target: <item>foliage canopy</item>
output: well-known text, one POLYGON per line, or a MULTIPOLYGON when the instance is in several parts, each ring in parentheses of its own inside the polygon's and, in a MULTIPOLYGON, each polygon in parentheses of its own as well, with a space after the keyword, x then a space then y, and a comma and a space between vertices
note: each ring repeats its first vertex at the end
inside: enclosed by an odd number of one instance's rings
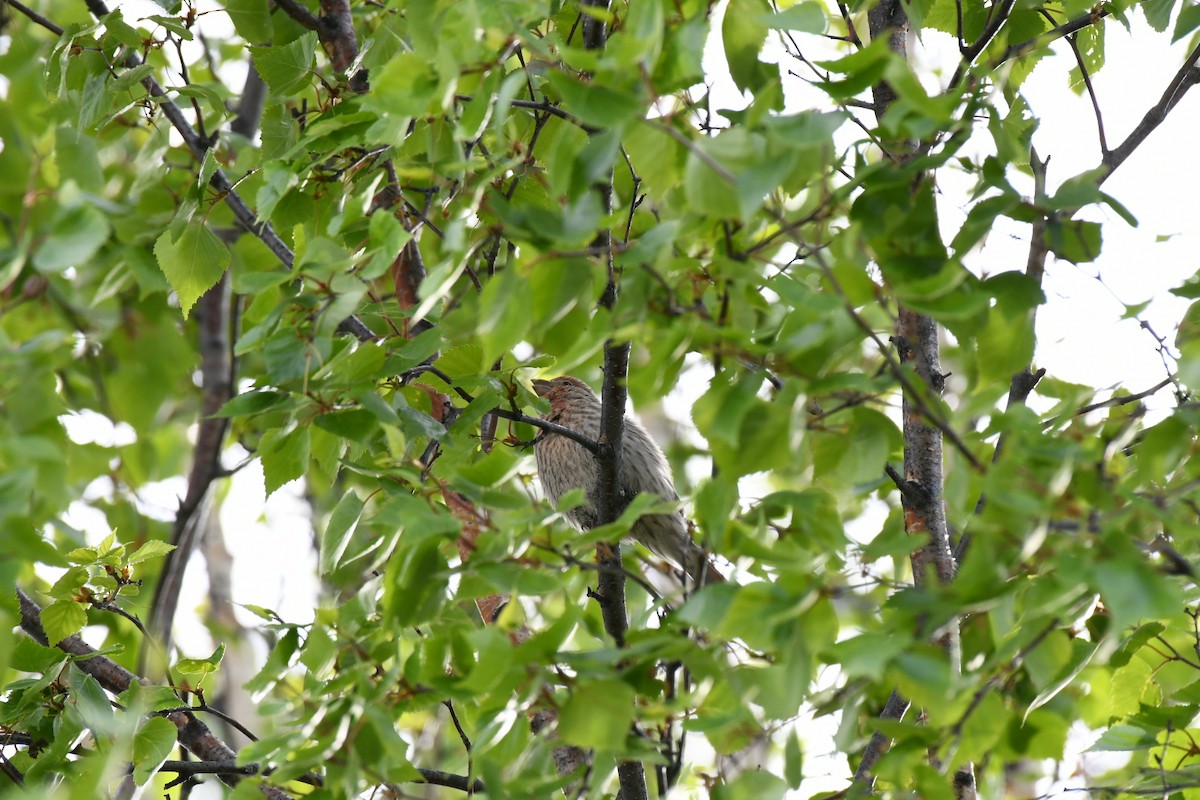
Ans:
MULTIPOLYGON (((1016 768, 1065 760, 1071 731, 1100 735, 1092 750, 1130 754, 1101 784, 1186 797, 1200 784, 1193 725, 1200 708, 1195 557, 1200 551, 1196 313, 1162 342, 1165 380, 1150 392, 1109 397, 1036 370, 1035 324, 1045 270, 1098 257, 1103 226, 1081 211, 1100 206, 1130 216, 1102 186, 1197 82, 1196 5, 1171 0, 834 3, 694 0, 339 2, 244 0, 108 10, 100 0, 44 0, 34 9, 0 2, 0 526, 0 796, 92 797, 128 781, 158 792, 199 771, 180 758, 176 739, 244 796, 351 797, 420 780, 498 796, 637 795, 622 764, 645 764, 652 795, 779 798, 829 771, 804 755, 808 719, 830 717, 839 767, 863 772, 851 791, 949 798, 953 773, 973 769, 983 795, 1003 795, 1016 768), (534 375, 573 373, 648 412, 682 382, 696 432, 667 448, 700 538, 735 578, 693 594, 653 581, 661 567, 626 550, 628 631, 615 631, 595 561, 649 505, 644 497, 585 535, 573 531, 533 492, 534 375), (300 490, 312 508, 323 598, 310 622, 251 607, 271 650, 245 686, 257 708, 254 742, 227 727, 214 699, 239 692, 230 660, 243 632, 224 606, 208 609, 215 652, 156 647, 173 620, 182 573, 245 456, 261 463, 267 493, 300 490), (1147 42, 1190 41, 1181 72, 1154 93, 1142 124, 1118 144, 1102 140, 1094 170, 1049 183, 1023 87, 1035 64, 1055 48, 1074 54, 1074 81, 1089 92, 1112 25, 1132 26, 1147 42), (907 59, 906 26, 930 44, 954 42, 957 64, 947 75, 920 74, 907 59), (989 264, 986 235, 1005 220, 1026 226, 1028 261, 989 264), (723 54, 741 100, 708 91, 705 46, 723 54), (151 514, 144 492, 187 475, 177 514, 151 514), (940 179, 966 184, 962 225, 946 225, 940 179), (117 426, 112 441, 68 435, 68 415, 117 426), (98 542, 71 525, 84 508, 101 512, 112 535, 98 542), (759 746, 761 768, 736 773, 723 758, 759 746), (1175 404, 1147 417, 1141 398, 1174 392, 1175 404)), ((1175 294, 1200 297, 1196 277, 1175 294)))

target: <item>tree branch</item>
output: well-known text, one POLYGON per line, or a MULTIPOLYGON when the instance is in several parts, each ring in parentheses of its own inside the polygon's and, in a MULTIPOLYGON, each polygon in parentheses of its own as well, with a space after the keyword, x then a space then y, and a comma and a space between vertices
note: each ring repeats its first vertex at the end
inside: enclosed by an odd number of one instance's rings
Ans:
MULTIPOLYGON (((351 67, 358 55, 358 47, 349 0, 320 0, 320 5, 323 12, 319 20, 318 35, 330 59, 330 63, 337 72, 344 73, 351 67)), ((365 90, 365 76, 354 76, 362 80, 362 87, 354 87, 360 91, 365 90)))
POLYGON ((302 27, 308 30, 315 31, 320 31, 320 22, 316 16, 297 0, 275 0, 275 5, 281 9, 294 21, 302 27))
MULTIPOLYGON (((1172 378, 1168 377, 1157 384, 1142 391, 1127 395, 1114 396, 1108 399, 1083 406, 1071 413, 1070 417, 1078 417, 1099 409, 1117 407, 1136 402, 1153 395, 1174 383, 1172 378)), ((1050 427, 1063 419, 1060 415, 1044 422, 1042 427, 1050 427)))
POLYGON ((1102 185, 1107 179, 1165 119, 1170 112, 1192 86, 1200 82, 1200 67, 1196 66, 1200 58, 1200 44, 1189 55, 1168 85, 1157 104, 1148 111, 1135 129, 1114 149, 1105 153, 1100 167, 1103 171, 1097 185, 1102 185))
MULTIPOLYGON (((853 784, 849 794, 852 797, 869 795, 873 790, 875 781, 873 770, 879 759, 890 747, 892 737, 876 730, 865 749, 853 779, 853 784)), ((909 702, 900 695, 898 691, 893 690, 880 715, 880 719, 901 721, 910 707, 909 702)))
MULTIPOLYGON (((605 358, 600 435, 600 450, 596 456, 598 469, 598 490, 596 498, 597 527, 616 521, 626 501, 621 492, 620 477, 625 406, 627 397, 626 383, 630 344, 609 342, 605 347, 605 358)), ((628 623, 625 599, 625 578, 619 546, 601 543, 598 552, 600 566, 596 596, 600 603, 606 630, 619 648, 624 646, 628 623)))
MULTIPOLYGON (((932 573, 942 585, 949 583, 958 570, 951 546, 945 508, 943 462, 943 428, 931 424, 920 389, 940 396, 944 387, 944 376, 940 370, 939 333, 937 323, 930 317, 900 305, 894 339, 899 362, 910 364, 921 380, 922 387, 906 387, 902 395, 904 450, 904 473, 902 477, 890 471, 901 491, 905 530, 914 537, 928 538, 928 542, 914 551, 911 556, 915 584, 920 587, 929 581, 932 573)), ((867 14, 873 40, 887 36, 890 49, 907 60, 907 34, 909 22, 900 0, 883 0, 867 14)), ((875 763, 889 745, 888 738, 876 732, 856 771, 851 791, 857 796, 873 792, 875 763)), ((961 669, 958 620, 953 620, 940 638, 953 672, 961 669)), ((873 86, 877 120, 881 121, 897 95, 890 85, 882 80, 873 86)), ((884 710, 891 718, 901 719, 910 704, 897 691, 893 691, 884 710)), ((915 142, 904 142, 901 147, 902 156, 916 152, 919 145, 915 142)), ((974 786, 973 770, 968 764, 963 772, 974 786)))
MULTIPOLYGON (((919 486, 924 492, 915 500, 916 493, 905 493, 905 526, 908 533, 919 536, 929 535, 930 541, 912 554, 914 580, 917 586, 923 585, 931 569, 941 584, 951 582, 958 567, 951 550, 943 494, 943 445, 941 431, 927 423, 919 404, 906 393, 903 400, 904 466, 905 479, 919 486)), ((910 363, 927 386, 935 393, 940 393, 944 379, 940 372, 938 332, 937 325, 931 317, 900 307, 898 316, 897 341, 900 359, 910 363)))
MULTIPOLYGON (((95 678, 104 689, 116 695, 127 690, 135 680, 147 686, 152 684, 104 656, 100 655, 76 634, 55 644, 62 652, 83 657, 74 661, 76 667, 95 678)), ((202 760, 235 764, 237 753, 214 735, 210 729, 191 712, 177 710, 162 715, 177 726, 179 743, 202 760)), ((18 587, 16 594, 19 602, 21 617, 20 625, 30 636, 43 645, 50 646, 42 627, 40 606, 18 587)), ((260 790, 270 800, 291 800, 291 795, 276 787, 263 785, 260 790)), ((241 775, 227 775, 222 778, 230 786, 236 785, 241 775)))
POLYGON ((953 87, 958 85, 974 60, 985 49, 1008 18, 1015 4, 1015 0, 1001 0, 993 5, 988 19, 984 29, 975 43, 969 46, 965 45, 962 38, 962 13, 961 0, 957 0, 958 26, 958 35, 961 59, 956 71, 952 77, 949 85, 953 87))
MULTIPOLYGON (((595 500, 598 526, 616 521, 626 500, 621 496, 620 479, 630 342, 617 342, 610 339, 604 347, 604 377, 601 396, 602 403, 599 439, 600 451, 595 456, 597 460, 597 491, 595 500)), ((600 543, 596 550, 600 568, 595 596, 600 605, 606 630, 618 647, 623 647, 629 622, 626 607, 626 582, 619 544, 600 543)), ((603 50, 607 43, 608 32, 605 22, 609 9, 609 0, 582 0, 582 19, 584 46, 590 50, 603 50), (589 9, 595 9, 596 15, 589 13, 589 9)), ((599 302, 600 307, 612 312, 615 308, 619 290, 612 248, 613 241, 611 231, 603 226, 592 245, 604 252, 606 285, 599 302)), ((648 792, 644 764, 640 761, 620 761, 617 766, 621 800, 647 800, 648 792)), ((595 186, 605 214, 611 213, 613 200, 612 169, 604 179, 595 186)))
MULTIPOLYGON (((177 511, 171 541, 176 548, 166 555, 150 608, 149 626, 165 653, 170 651, 172 628, 184 575, 188 563, 202 536, 202 528, 196 516, 213 482, 222 476, 221 455, 229 420, 216 414, 233 395, 236 369, 233 342, 237 335, 230 276, 227 270, 215 285, 199 299, 197 314, 202 398, 195 451, 186 494, 177 511)), ((250 63, 236 117, 229 128, 244 139, 251 139, 257 130, 266 96, 266 87, 254 66, 250 63)), ((140 663, 146 663, 144 650, 140 663)))
POLYGON ((50 20, 46 18, 24 5, 18 0, 6 0, 7 4, 21 13, 34 22, 58 36, 62 35, 64 30, 50 20))
POLYGON ((1067 22, 1028 40, 1009 46, 991 66, 992 69, 1015 57, 1023 56, 1058 39, 1074 33, 1098 22, 1111 13, 1107 7, 1102 6, 1093 9, 1067 22))

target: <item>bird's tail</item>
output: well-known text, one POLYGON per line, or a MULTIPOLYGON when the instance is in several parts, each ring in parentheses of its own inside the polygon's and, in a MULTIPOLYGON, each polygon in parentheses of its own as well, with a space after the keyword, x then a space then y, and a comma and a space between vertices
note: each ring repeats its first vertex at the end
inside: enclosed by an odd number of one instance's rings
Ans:
POLYGON ((725 576, 719 571, 706 551, 689 538, 689 546, 679 559, 679 563, 695 588, 700 588, 717 583, 722 583, 726 581, 725 576))

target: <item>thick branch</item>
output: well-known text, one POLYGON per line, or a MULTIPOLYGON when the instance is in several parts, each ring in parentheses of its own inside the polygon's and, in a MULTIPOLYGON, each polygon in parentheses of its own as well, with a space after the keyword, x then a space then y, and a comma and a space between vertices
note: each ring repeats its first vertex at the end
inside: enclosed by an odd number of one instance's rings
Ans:
POLYGON ((319 0, 322 11, 318 35, 329 56, 331 64, 336 71, 343 73, 347 71, 358 56, 358 47, 349 0, 319 0))
MULTIPOLYGON (((904 475, 896 484, 900 486, 906 532, 929 540, 911 555, 915 583, 919 586, 928 581, 932 572, 943 585, 953 579, 958 567, 951 548, 945 511, 943 463, 943 430, 930 424, 920 392, 905 387, 903 394, 904 475)), ((921 388, 939 396, 944 388, 944 376, 940 370, 939 333, 937 323, 930 317, 900 306, 895 338, 899 360, 913 369, 923 384, 921 388)), ((907 59, 907 34, 909 23, 900 0, 883 0, 868 13, 872 39, 887 37, 892 51, 907 59)), ((854 776, 852 794, 869 794, 874 788, 874 764, 888 747, 888 737, 875 733, 854 776)), ((955 620, 946 628, 942 638, 953 671, 962 668, 958 644, 958 624, 955 620)), ((897 95, 884 80, 874 86, 876 116, 880 121, 897 95)), ((910 703, 894 690, 883 713, 896 719, 903 717, 910 703)), ((901 148, 902 155, 916 151, 917 142, 905 142, 901 148)), ((965 774, 973 781, 973 772, 968 765, 965 774)))
MULTIPOLYGON (((610 343, 605 346, 605 370, 603 386, 600 437, 600 450, 596 457, 598 464, 598 490, 596 498, 597 525, 605 525, 617 520, 625 501, 620 490, 621 450, 624 428, 624 413, 627 396, 626 384, 630 343, 610 343)), ((597 597, 600 602, 606 629, 619 647, 624 646, 628 623, 625 600, 625 579, 619 547, 615 546, 600 548, 601 568, 599 572, 597 597)))
MULTIPOLYGON (((599 442, 596 506, 598 524, 603 525, 617 520, 624 502, 620 487, 620 478, 630 343, 610 340, 605 345, 604 374, 599 442)), ((618 544, 606 545, 602 543, 597 549, 600 566, 596 596, 601 608, 606 630, 620 648, 624 645, 628 624, 625 589, 626 580, 618 544)), ((609 0, 583 0, 583 36, 585 47, 590 50, 604 50, 608 34, 605 22, 609 9, 609 0)), ((648 791, 644 766, 641 761, 621 761, 617 765, 621 800, 648 800, 648 791)), ((606 227, 600 230, 593 244, 605 255, 606 287, 599 301, 601 307, 613 312, 618 296, 618 285, 613 256, 611 231, 606 227)), ((605 212, 611 213, 613 196, 612 171, 595 187, 605 212)))
MULTIPOLYGON (((951 550, 943 496, 943 444, 941 431, 927 423, 920 407, 905 393, 903 404, 904 462, 906 480, 919 486, 924 492, 904 494, 905 527, 908 533, 919 536, 929 535, 930 541, 912 554, 914 580, 920 587, 932 571, 943 585, 954 578, 957 566, 951 550)), ((944 380, 940 372, 938 332, 937 324, 929 316, 900 307, 897 334, 901 359, 911 364, 924 383, 939 394, 944 380)))
MULTIPOLYGON (((257 763, 240 766, 233 763, 220 761, 192 761, 168 760, 161 765, 160 771, 186 776, 210 774, 221 776, 233 775, 238 776, 252 776, 260 773, 257 763)), ((422 779, 414 782, 441 786, 479 794, 486 793, 486 788, 481 780, 473 781, 466 776, 437 770, 418 768, 422 779)))
POLYGON ((275 0, 275 4, 281 9, 294 21, 307 30, 315 31, 319 31, 320 23, 317 17, 313 14, 302 4, 296 0, 275 0))
POLYGON ((320 0, 322 14, 318 17, 298 0, 275 0, 275 4, 303 28, 316 32, 335 70, 343 73, 352 65, 358 54, 357 40, 353 25, 351 9, 348 0, 320 0))
MULTIPOLYGON (((890 748, 891 738, 876 730, 866 748, 853 779, 854 785, 850 792, 851 797, 864 796, 872 792, 875 780, 873 770, 880 757, 890 748)), ((880 715, 880 719, 901 721, 911 704, 894 689, 880 715)))
MULTIPOLYGON (((900 0, 880 0, 868 13, 869 28, 872 40, 888 37, 890 50, 907 59, 907 38, 909 23, 900 0)), ((898 97, 894 89, 886 80, 881 80, 872 87, 875 113, 878 119, 882 120, 883 114, 898 97)))

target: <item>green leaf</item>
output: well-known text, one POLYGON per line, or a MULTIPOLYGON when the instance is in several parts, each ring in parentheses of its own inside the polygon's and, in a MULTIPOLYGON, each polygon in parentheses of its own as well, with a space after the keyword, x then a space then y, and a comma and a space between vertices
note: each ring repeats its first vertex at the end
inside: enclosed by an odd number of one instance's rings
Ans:
POLYGON ((775 13, 766 15, 761 19, 767 28, 774 30, 785 30, 809 33, 824 33, 827 25, 827 17, 824 7, 819 3, 812 0, 806 0, 775 13))
POLYGON ((200 297, 219 281, 230 262, 230 254, 224 243, 202 223, 188 223, 175 238, 170 230, 164 232, 157 240, 154 251, 160 267, 178 297, 183 316, 187 318, 191 309, 200 297))
POLYGON ((882 479, 886 462, 898 452, 902 445, 902 437, 894 422, 884 415, 872 409, 860 407, 849 410, 849 418, 842 420, 835 429, 814 436, 813 456, 815 474, 836 476, 850 483, 861 483, 882 479))
POLYGON ((212 674, 216 672, 223 658, 226 648, 225 643, 221 643, 209 657, 202 659, 182 658, 175 665, 176 672, 188 677, 194 686, 212 674))
POLYGON ((798 492, 790 491, 776 492, 764 497, 757 509, 771 519, 778 519, 790 514, 787 526, 778 531, 780 536, 793 538, 807 546, 824 546, 835 549, 845 544, 844 530, 835 498, 825 490, 811 488, 798 492))
POLYGON ((283 103, 268 103, 263 113, 260 136, 264 159, 280 158, 293 149, 299 139, 297 122, 283 103))
POLYGON ((125 93, 140 94, 144 91, 141 87, 142 81, 152 74, 154 68, 150 65, 143 63, 122 72, 112 83, 110 88, 112 93, 119 97, 125 93), (139 87, 136 91, 133 87, 139 87))
POLYGON ((268 497, 285 484, 302 476, 307 468, 309 457, 309 436, 307 428, 297 427, 288 430, 280 429, 273 429, 265 433, 260 443, 259 452, 263 466, 266 492, 268 497))
POLYGON ((864 633, 837 643, 830 654, 831 663, 836 663, 851 677, 866 677, 876 679, 882 676, 886 667, 912 645, 912 640, 905 636, 895 636, 890 633, 881 632, 877 633, 864 633))
POLYGON ((570 694, 559 713, 558 730, 560 737, 566 742, 582 747, 608 751, 619 751, 624 749, 625 738, 629 735, 634 712, 635 692, 631 686, 621 681, 609 679, 582 684, 570 694))
POLYGON ((132 761, 134 768, 133 774, 134 780, 139 786, 145 784, 154 774, 175 748, 178 731, 174 723, 162 717, 152 716, 142 722, 133 740, 132 761))
POLYGON ((239 417, 249 417, 275 408, 286 403, 290 400, 290 396, 284 393, 271 390, 253 390, 237 396, 228 401, 214 416, 226 418, 239 417))
POLYGON ((146 19, 157 23, 173 33, 185 41, 192 41, 194 37, 189 27, 185 24, 183 20, 177 17, 160 15, 150 15, 146 19))
POLYGON ((1198 28, 1200 28, 1200 5, 1194 3, 1182 5, 1176 23, 1172 38, 1172 44, 1189 35, 1198 28))
POLYGON ((767 10, 765 4, 754 0, 730 0, 725 12, 722 28, 722 40, 730 74, 739 89, 744 92, 756 88, 756 78, 760 69, 759 54, 768 32, 764 19, 769 18, 763 12, 767 10))
POLYGON ((1054 220, 1047 225, 1046 231, 1047 243, 1052 251, 1059 257, 1077 264, 1093 261, 1099 256, 1101 249, 1101 227, 1099 223, 1079 220, 1054 220))
POLYGON ((850 99, 863 92, 881 80, 894 56, 888 46, 888 37, 878 37, 867 46, 841 58, 831 61, 817 62, 817 65, 834 73, 847 75, 846 79, 821 83, 821 88, 835 99, 850 99))
POLYGON ((1132 751, 1148 749, 1159 745, 1155 734, 1138 727, 1127 725, 1114 725, 1104 732, 1096 742, 1084 752, 1095 752, 1132 751))
POLYGON ((70 695, 88 727, 97 732, 105 732, 111 729, 114 716, 111 700, 95 678, 79 669, 69 670, 70 695))
POLYGON ((353 490, 346 492, 338 502, 330 516, 320 539, 319 558, 319 567, 322 575, 328 575, 338 568, 357 526, 365 504, 353 490))
POLYGON ((1006 380, 1032 363, 1035 343, 1033 326, 1027 322, 1031 319, 1026 314, 1012 315, 1002 312, 999 307, 992 307, 986 313, 986 321, 982 330, 978 332, 976 341, 981 378, 989 384, 998 380, 1006 380))
POLYGON ((274 30, 271 15, 271 10, 268 0, 225 0, 223 5, 240 37, 250 44, 269 43, 274 37, 274 30))
POLYGON ((426 538, 404 547, 389 560, 384 605, 391 619, 398 625, 410 625, 423 623, 431 619, 443 602, 449 575, 446 561, 438 550, 436 540, 426 538))
POLYGON ((480 310, 476 329, 483 352, 485 362, 490 363, 511 350, 525 335, 532 320, 528 303, 529 283, 520 278, 515 269, 506 269, 496 275, 485 284, 480 301, 480 310))
POLYGON ((585 124, 600 127, 618 127, 641 117, 645 112, 644 101, 639 92, 633 88, 622 90, 583 80, 560 71, 554 71, 548 76, 550 84, 562 97, 564 108, 585 124))
POLYGON ((707 438, 720 440, 731 445, 737 445, 742 421, 755 405, 756 394, 760 381, 748 374, 740 377, 736 384, 729 383, 731 373, 724 373, 712 382, 708 392, 692 407, 693 420, 700 433, 707 438))
POLYGON ((348 409, 320 415, 313 420, 317 427, 343 438, 365 443, 377 432, 379 419, 371 411, 364 409, 348 409))
MULTIPOLYGON (((77 566, 69 569, 54 583, 49 592, 52 597, 65 600, 73 598, 78 590, 88 582, 89 574, 86 568, 77 566)), ((85 549, 85 558, 79 559, 80 551, 76 550, 68 554, 67 558, 78 563, 91 563, 96 561, 95 550, 85 549)))
POLYGON ((803 751, 795 727, 790 732, 785 743, 784 754, 785 759, 784 766, 784 777, 789 787, 794 790, 798 789, 803 779, 803 751))
POLYGON ((1158 33, 1164 33, 1169 23, 1172 12, 1176 4, 1174 0, 1147 0, 1138 5, 1142 10, 1150 27, 1158 33))
POLYGON ((33 264, 40 271, 47 273, 57 273, 71 267, 81 267, 94 256, 110 235, 110 227, 107 217, 91 205, 79 205, 60 214, 51 226, 48 236, 33 252, 33 264))
POLYGON ((58 600, 44 608, 41 616, 43 629, 50 644, 54 645, 66 638, 79 633, 87 623, 87 614, 82 604, 69 600, 58 600))
POLYGON ((784 800, 788 795, 788 786, 783 780, 767 771, 757 770, 744 770, 731 781, 716 785, 710 794, 711 800, 784 800))
POLYGON ((1087 648, 1081 657, 1076 659, 1075 663, 1055 682, 1039 693, 1030 704, 1023 717, 1027 720, 1030 714, 1053 699, 1064 689, 1069 686, 1090 663, 1100 648, 1099 644, 1087 648))
POLYGON ((372 75, 370 96, 365 101, 365 106, 381 113, 401 117, 409 117, 425 115, 436 96, 439 83, 437 77, 428 61, 411 52, 397 54, 381 71, 378 76, 372 75))
POLYGON ((1200 301, 1195 301, 1189 305, 1182 315, 1177 328, 1175 339, 1176 348, 1183 349, 1192 343, 1200 340, 1200 301))
POLYGON ((301 92, 310 85, 318 35, 312 31, 283 46, 253 46, 249 47, 256 69, 276 97, 283 97, 301 92))
POLYGON ((103 18, 106 33, 112 36, 123 45, 133 48, 138 48, 142 46, 142 35, 125 21, 120 9, 115 9, 103 18))
POLYGON ((73 180, 83 189, 93 192, 101 191, 104 183, 104 176, 99 158, 95 140, 72 127, 60 126, 55 133, 55 154, 61 178, 73 180))
POLYGON ((161 557, 171 552, 176 549, 175 545, 170 544, 164 541, 155 539, 152 539, 147 541, 133 553, 126 558, 126 563, 131 565, 152 559, 161 557))
POLYGON ((1114 625, 1121 629, 1127 626, 1157 619, 1167 619, 1183 607, 1183 599, 1177 583, 1151 569, 1144 560, 1127 558, 1102 561, 1094 566, 1093 584, 1099 591, 1114 618, 1114 625))

